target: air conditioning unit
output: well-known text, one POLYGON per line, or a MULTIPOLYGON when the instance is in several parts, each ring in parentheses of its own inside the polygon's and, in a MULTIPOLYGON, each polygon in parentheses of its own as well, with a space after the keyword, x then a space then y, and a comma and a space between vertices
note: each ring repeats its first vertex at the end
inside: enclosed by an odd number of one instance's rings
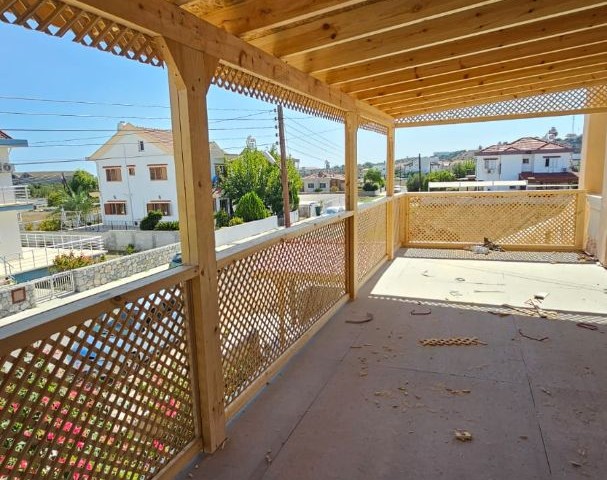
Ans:
POLYGON ((14 165, 10 163, 0 162, 0 173, 13 173, 14 171, 14 165))

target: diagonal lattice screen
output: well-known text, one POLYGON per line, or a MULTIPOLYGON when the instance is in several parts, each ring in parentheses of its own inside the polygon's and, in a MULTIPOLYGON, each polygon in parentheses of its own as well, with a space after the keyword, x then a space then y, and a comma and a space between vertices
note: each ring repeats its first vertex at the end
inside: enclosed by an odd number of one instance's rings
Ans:
POLYGON ((380 261, 386 257, 387 248, 386 237, 386 202, 377 206, 369 207, 360 210, 357 228, 358 228, 358 258, 357 263, 358 269, 357 276, 359 281, 362 281, 367 275, 380 261))
POLYGON ((15 349, 0 358, 0 479, 39 478, 83 479, 104 478, 151 478, 195 438, 186 320, 182 294, 182 285, 178 284, 170 288, 159 290, 133 301, 110 307, 102 314, 15 349))
POLYGON ((345 295, 345 221, 341 220, 257 251, 219 269, 219 298, 222 357, 226 406, 231 403, 262 373, 292 345, 335 304, 345 295))
POLYGON ((408 245, 412 246, 450 243, 459 244, 482 244, 485 237, 503 246, 573 247, 576 245, 577 207, 580 193, 575 191, 544 191, 528 192, 482 192, 430 194, 410 194, 408 200, 408 245))
POLYGON ((589 87, 517 98, 510 100, 419 114, 395 119, 396 127, 403 127, 442 124, 447 124, 476 121, 483 121, 513 118, 526 118, 558 113, 563 115, 582 112, 586 109, 607 108, 607 84, 589 87))

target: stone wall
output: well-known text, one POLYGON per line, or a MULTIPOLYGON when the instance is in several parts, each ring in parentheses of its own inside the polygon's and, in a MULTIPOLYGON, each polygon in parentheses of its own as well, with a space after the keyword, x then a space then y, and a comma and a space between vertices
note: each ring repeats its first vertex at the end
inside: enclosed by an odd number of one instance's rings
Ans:
POLYGON ((137 251, 141 251, 148 250, 173 244, 180 241, 180 231, 152 231, 130 230, 111 230, 103 233, 104 242, 106 250, 119 251, 123 251, 131 243, 137 251))
POLYGON ((0 319, 9 316, 36 306, 35 296, 33 284, 21 284, 3 287, 0 287, 0 319), (18 288, 25 288, 26 293, 26 297, 25 301, 13 304, 11 292, 18 288))
POLYGON ((180 251, 181 246, 178 242, 170 245, 126 256, 84 268, 77 269, 73 271, 75 288, 76 292, 82 292, 92 288, 97 287, 116 280, 167 264, 176 253, 180 251))

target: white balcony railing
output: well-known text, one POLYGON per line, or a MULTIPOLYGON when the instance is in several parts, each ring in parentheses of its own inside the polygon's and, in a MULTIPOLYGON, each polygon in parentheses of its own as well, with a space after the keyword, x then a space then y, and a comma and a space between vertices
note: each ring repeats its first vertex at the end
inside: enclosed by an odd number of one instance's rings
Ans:
POLYGON ((12 186, 0 187, 0 206, 5 205, 28 204, 32 202, 29 196, 28 186, 22 185, 20 186, 12 186))

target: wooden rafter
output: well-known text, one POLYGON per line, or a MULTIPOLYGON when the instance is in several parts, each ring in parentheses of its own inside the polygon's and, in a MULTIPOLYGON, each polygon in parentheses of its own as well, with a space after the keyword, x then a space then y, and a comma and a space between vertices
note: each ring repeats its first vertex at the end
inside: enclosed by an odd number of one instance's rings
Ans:
POLYGON ((307 72, 316 72, 325 71, 393 55, 422 47, 457 42, 475 47, 475 38, 493 32, 505 36, 510 36, 507 30, 519 26, 530 25, 543 20, 561 18, 561 22, 568 22, 571 17, 589 18, 593 13, 593 6, 604 6, 605 2, 595 1, 563 0, 556 2, 549 0, 501 0, 499 9, 495 8, 495 4, 486 5, 470 10, 459 11, 453 14, 367 36, 351 41, 334 45, 330 44, 325 47, 309 52, 305 51, 282 56, 290 64, 307 72))

